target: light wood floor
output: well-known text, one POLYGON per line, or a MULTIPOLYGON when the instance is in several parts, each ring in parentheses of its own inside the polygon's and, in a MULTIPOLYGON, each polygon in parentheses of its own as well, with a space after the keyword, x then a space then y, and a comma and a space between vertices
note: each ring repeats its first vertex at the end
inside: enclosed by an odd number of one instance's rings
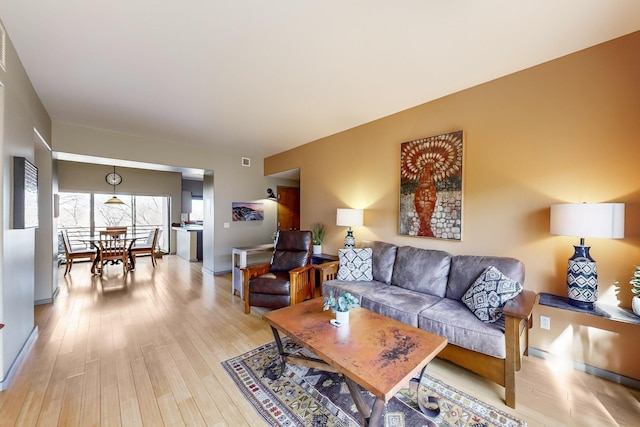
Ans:
MULTIPOLYGON (((231 294, 230 275, 212 277, 201 272, 201 264, 186 262, 175 256, 165 256, 154 270, 148 258, 140 258, 136 270, 123 279, 119 266, 109 267, 102 279, 89 273, 89 264, 75 264, 71 273, 60 281, 60 293, 54 304, 36 307, 36 323, 39 328, 39 336, 6 391, 0 393, 0 426, 56 425, 60 426, 199 425, 257 426, 266 424, 240 393, 220 364, 224 360, 272 340, 271 332, 260 318, 265 309, 252 309, 251 315, 244 315, 242 302, 231 294)), ((640 392, 530 356, 517 376, 517 411, 502 404, 503 389, 445 361, 435 360, 427 369, 431 375, 525 420, 529 426, 634 426, 640 424, 640 392)))

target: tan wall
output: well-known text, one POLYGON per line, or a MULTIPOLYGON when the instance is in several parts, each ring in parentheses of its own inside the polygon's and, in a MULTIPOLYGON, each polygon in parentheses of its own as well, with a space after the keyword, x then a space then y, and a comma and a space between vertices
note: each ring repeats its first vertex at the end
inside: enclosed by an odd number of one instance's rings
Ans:
MULTIPOLYGON (((380 240, 419 247, 445 250, 454 254, 485 254, 511 256, 523 260, 527 270, 526 287, 535 291, 566 295, 565 282, 567 261, 579 239, 550 235, 549 230, 549 205, 560 202, 626 202, 626 238, 619 240, 587 239, 598 264, 601 300, 630 308, 631 293, 628 284, 635 265, 640 263, 640 151, 640 32, 630 35, 396 114, 265 159, 265 174, 301 167, 301 202, 302 228, 320 220, 328 224, 324 252, 337 252, 346 230, 335 226, 336 207, 365 208, 365 226, 353 229, 357 240, 380 240), (400 143, 460 129, 464 131, 463 240, 458 242, 400 236, 398 230, 400 143)), ((531 345, 554 354, 569 355, 578 361, 640 380, 640 368, 634 357, 640 350, 636 326, 600 321, 555 309, 543 309, 551 317, 552 331, 541 331, 538 327, 538 313, 543 311, 537 307, 531 345)))

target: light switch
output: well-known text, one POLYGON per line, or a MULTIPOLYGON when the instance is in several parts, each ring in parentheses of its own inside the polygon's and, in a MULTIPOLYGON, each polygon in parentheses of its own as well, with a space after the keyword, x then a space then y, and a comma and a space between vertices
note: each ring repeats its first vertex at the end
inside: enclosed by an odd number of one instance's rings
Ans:
POLYGON ((223 227, 226 229, 230 228, 230 224, 225 222, 224 224, 223 222, 223 227))

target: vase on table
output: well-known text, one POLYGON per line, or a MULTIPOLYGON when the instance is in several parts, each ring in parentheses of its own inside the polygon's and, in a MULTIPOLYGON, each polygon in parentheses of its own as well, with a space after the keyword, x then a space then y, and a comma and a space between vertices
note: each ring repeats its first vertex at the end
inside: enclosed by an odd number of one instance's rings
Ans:
POLYGON ((632 309, 634 313, 638 316, 640 316, 640 296, 634 296, 632 299, 632 309))
POLYGON ((344 324, 349 323, 349 311, 337 311, 335 312, 336 316, 336 321, 340 323, 340 324, 344 324))
POLYGON ((322 254, 322 245, 315 245, 314 243, 313 248, 313 253, 314 255, 318 255, 322 254))

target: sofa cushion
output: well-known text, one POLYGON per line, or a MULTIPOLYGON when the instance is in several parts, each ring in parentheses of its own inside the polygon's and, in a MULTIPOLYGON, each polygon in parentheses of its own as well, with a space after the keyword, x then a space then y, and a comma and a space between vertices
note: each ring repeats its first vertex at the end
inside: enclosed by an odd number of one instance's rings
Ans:
POLYGON ((462 297, 462 301, 482 322, 494 322, 502 316, 502 311, 506 302, 518 295, 522 290, 522 285, 518 282, 511 279, 494 267, 490 266, 483 272, 469 289, 462 297))
POLYGON ((337 280, 354 281, 373 281, 372 268, 372 248, 366 248, 364 249, 339 249, 339 268, 337 276, 337 280))
POLYGON ((504 274, 514 280, 522 284, 524 283, 525 269, 523 263, 517 259, 505 257, 487 256, 478 256, 462 255, 451 257, 451 270, 448 279, 446 297, 451 299, 460 300, 465 293, 488 266, 494 266, 504 274))
POLYGON ((396 260, 393 270, 391 284, 407 289, 429 294, 440 297, 445 296, 451 260, 451 256, 448 252, 433 250, 421 249, 407 246, 397 248, 396 260))
POLYGON ((424 293, 416 292, 391 285, 379 288, 373 292, 369 292, 363 295, 361 301, 361 306, 364 308, 413 326, 418 328, 418 315, 419 313, 437 303, 441 298, 424 293))
POLYGON ((418 316, 418 327, 429 332, 445 337, 451 344, 502 359, 506 358, 506 351, 504 329, 504 317, 493 323, 486 323, 479 320, 462 302, 450 299, 444 298, 438 302, 422 312, 418 316))
POLYGON ((371 292, 376 292, 381 288, 389 286, 381 282, 373 281, 368 282, 362 281, 352 281, 330 280, 322 283, 322 296, 328 296, 332 290, 335 295, 339 294, 340 291, 349 292, 361 301, 362 296, 371 292))
POLYGON ((378 241, 373 242, 369 242, 366 247, 370 247, 373 251, 372 266, 373 280, 374 280, 390 284, 398 246, 389 243, 378 241))

